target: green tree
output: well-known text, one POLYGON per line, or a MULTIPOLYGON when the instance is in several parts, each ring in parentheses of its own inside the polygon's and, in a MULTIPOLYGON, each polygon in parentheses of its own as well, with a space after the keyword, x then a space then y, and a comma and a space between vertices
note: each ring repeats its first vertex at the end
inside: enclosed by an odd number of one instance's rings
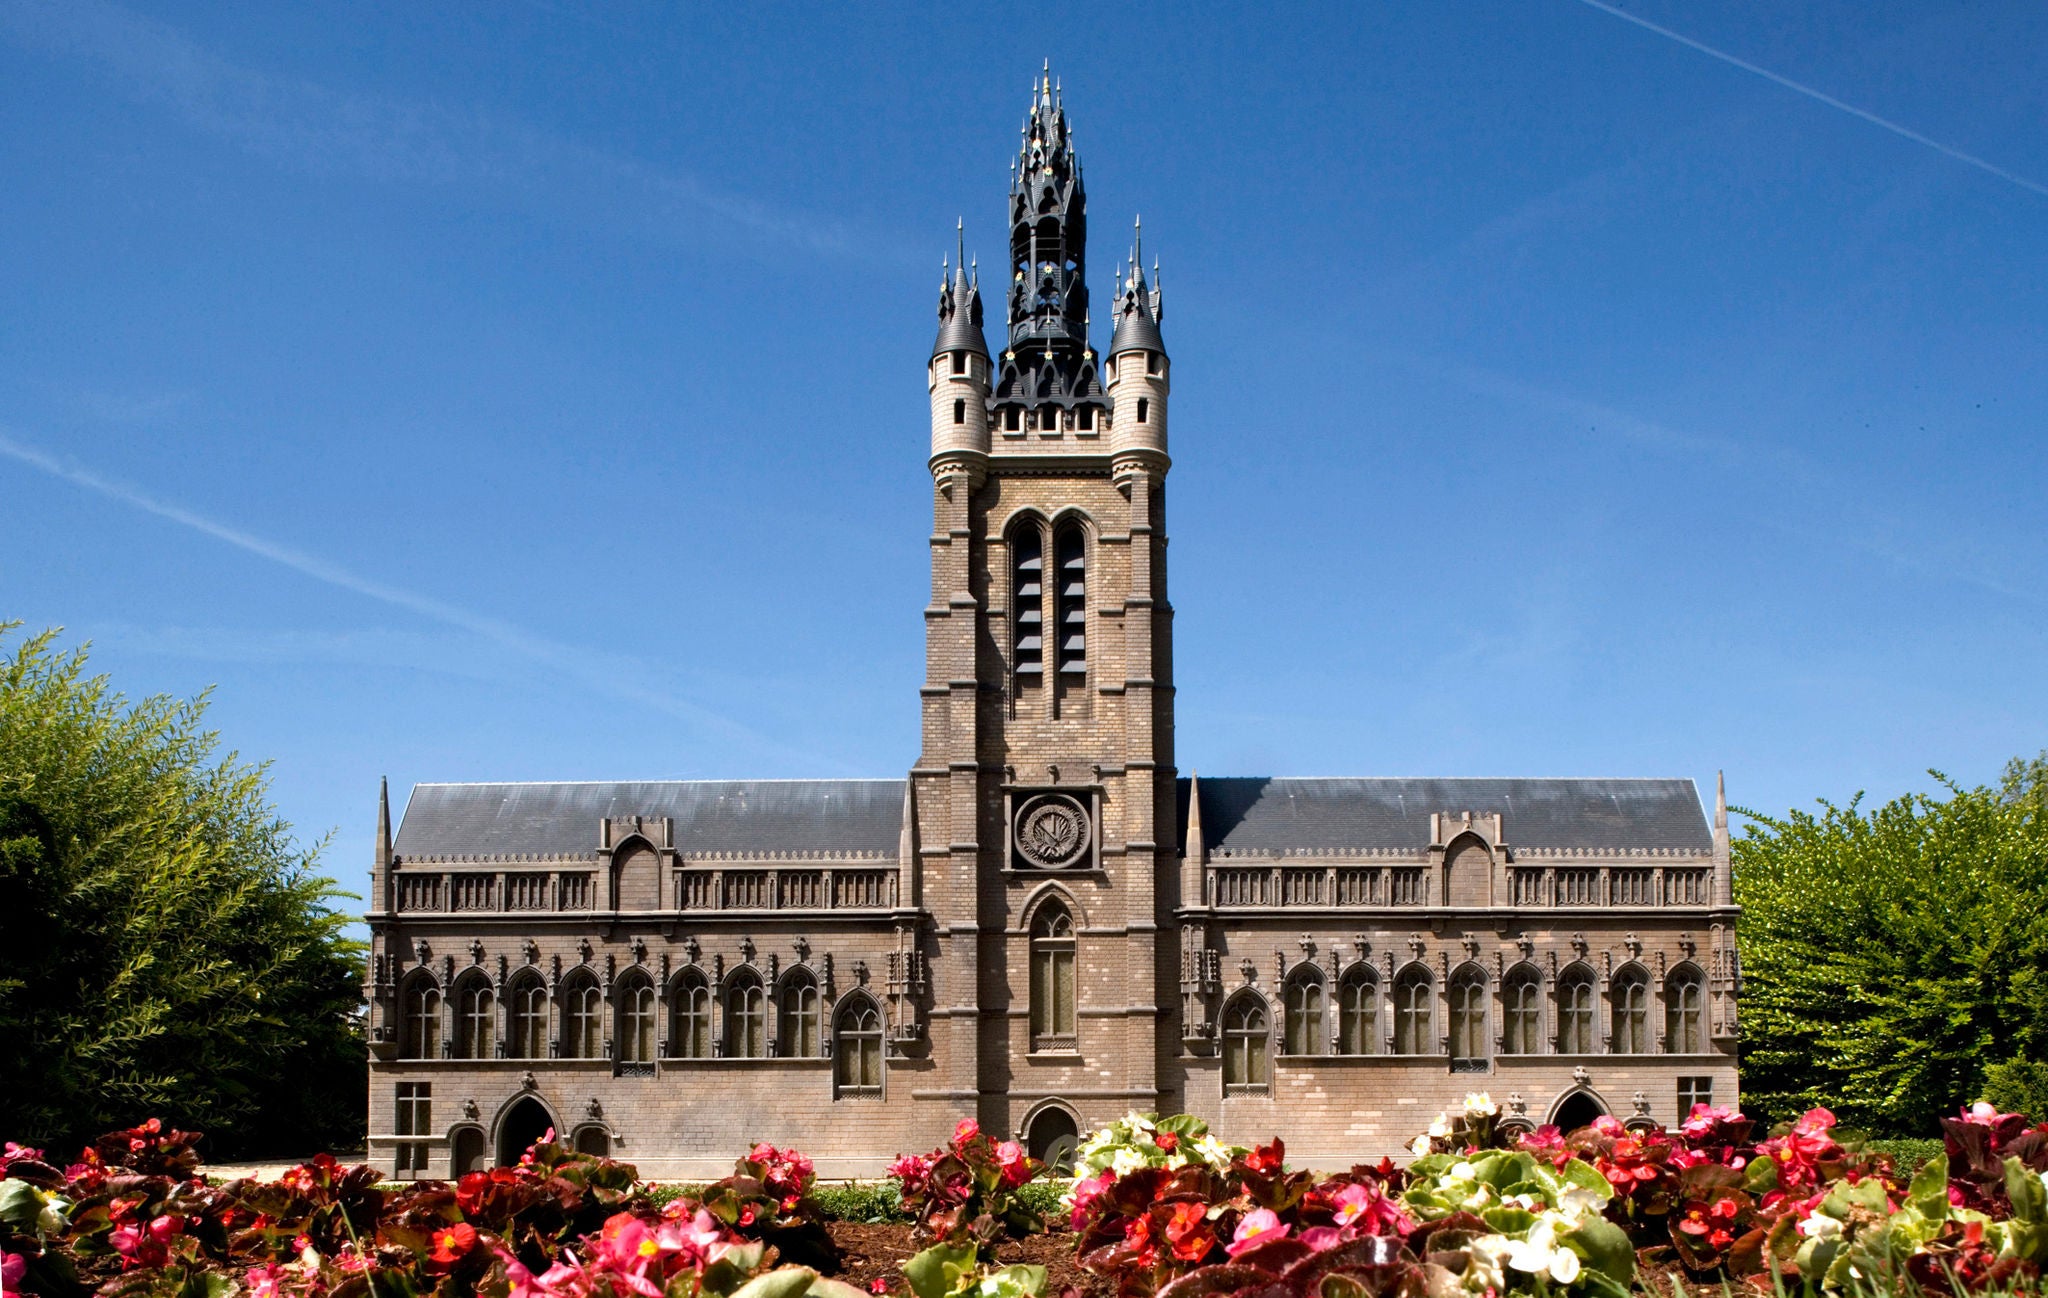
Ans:
POLYGON ((1998 787, 1964 788, 1933 772, 1947 796, 1907 795, 1866 814, 1857 799, 1775 818, 1757 814, 1733 848, 1736 900, 1745 908, 1739 931, 1744 974, 1741 1052, 1745 1103, 1777 1118, 1813 1104, 1827 1104, 1846 1121, 1886 1135, 1928 1135, 1938 1117, 1982 1096, 1992 1065, 2048 1058, 2048 756, 2010 763, 1998 787))
POLYGON ((346 896, 315 870, 319 846, 301 850, 268 801, 266 768, 217 754, 218 736, 200 728, 206 701, 153 697, 131 705, 102 678, 85 676, 86 653, 58 651, 50 632, 21 639, 16 624, 0 624, 0 1080, 0 1137, 42 1144, 67 1158, 88 1135, 152 1117, 208 1132, 216 1155, 293 1152, 360 1139, 367 1066, 360 1025, 361 945, 345 936, 346 917, 330 904, 346 896))

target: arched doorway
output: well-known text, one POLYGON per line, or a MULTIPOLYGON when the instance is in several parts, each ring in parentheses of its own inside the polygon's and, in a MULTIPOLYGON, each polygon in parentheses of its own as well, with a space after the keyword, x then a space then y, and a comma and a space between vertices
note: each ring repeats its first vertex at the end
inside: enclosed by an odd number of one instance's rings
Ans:
POLYGON ((1064 1176, 1071 1173, 1075 1150, 1078 1144, 1078 1130, 1073 1116, 1063 1108, 1048 1106, 1033 1117, 1028 1124, 1025 1142, 1028 1155, 1046 1163, 1051 1174, 1064 1176))
POLYGON ((498 1139, 498 1165, 515 1166, 529 1147, 555 1128, 555 1122, 544 1106, 535 1097, 523 1097, 508 1110, 500 1121, 498 1139))
POLYGON ((1552 1121, 1561 1131, 1568 1133, 1589 1125, 1597 1118, 1606 1114, 1607 1110, 1592 1093, 1578 1089, 1566 1097, 1556 1110, 1552 1121))
POLYGON ((453 1142, 451 1175, 458 1177, 472 1172, 484 1170, 489 1166, 484 1132, 478 1127, 465 1127, 457 1130, 453 1142))

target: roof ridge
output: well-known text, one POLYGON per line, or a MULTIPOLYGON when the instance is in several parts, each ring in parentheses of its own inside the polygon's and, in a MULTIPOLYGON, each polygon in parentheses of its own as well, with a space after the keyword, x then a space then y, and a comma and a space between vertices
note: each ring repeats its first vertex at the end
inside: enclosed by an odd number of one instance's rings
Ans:
POLYGON ((630 784, 673 785, 842 783, 903 784, 909 777, 738 777, 713 779, 521 780, 458 781, 419 781, 412 788, 557 787, 591 787, 630 784))

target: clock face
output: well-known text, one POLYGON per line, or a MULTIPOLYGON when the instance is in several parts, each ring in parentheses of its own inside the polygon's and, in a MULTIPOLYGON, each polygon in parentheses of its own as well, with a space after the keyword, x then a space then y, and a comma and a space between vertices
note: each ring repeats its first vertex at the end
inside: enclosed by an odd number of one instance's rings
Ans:
POLYGON ((1064 869, 1082 865, 1088 858, 1092 834, 1089 813, 1077 799, 1063 794, 1043 794, 1027 800, 1017 813, 1014 828, 1014 840, 1017 852, 1030 865, 1043 869, 1064 869))

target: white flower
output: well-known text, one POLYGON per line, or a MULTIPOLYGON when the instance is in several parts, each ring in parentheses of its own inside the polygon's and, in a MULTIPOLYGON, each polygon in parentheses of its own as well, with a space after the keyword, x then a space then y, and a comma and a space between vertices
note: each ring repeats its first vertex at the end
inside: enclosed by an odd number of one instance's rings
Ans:
POLYGON ((1573 1185, 1566 1188, 1559 1197, 1556 1212, 1565 1223, 1574 1227, 1591 1215, 1599 1215, 1609 1201, 1610 1196, 1582 1186, 1573 1185))
POLYGON ((1135 1149, 1126 1147, 1117 1149, 1110 1159, 1109 1167, 1119 1177, 1123 1177, 1147 1165, 1147 1159, 1135 1149))
POLYGON ((1822 1214, 1817 1213, 1800 1221, 1798 1228, 1801 1234, 1811 1239, 1834 1238, 1840 1237, 1842 1233, 1842 1221, 1822 1214))
POLYGON ((1194 1149, 1204 1162, 1214 1167, 1220 1167, 1228 1164, 1230 1160, 1229 1148, 1213 1137, 1205 1135, 1194 1141, 1194 1149))
POLYGON ((1460 1160, 1445 1174, 1446 1180, 1475 1180, 1477 1175, 1476 1169, 1471 1162, 1460 1160))
POLYGON ((1469 1264, 1465 1279, 1467 1289, 1505 1291, 1507 1287, 1503 1264, 1515 1243, 1503 1235, 1485 1235, 1472 1240, 1467 1246, 1469 1264))
POLYGON ((1428 1155, 1431 1151, 1431 1140, 1429 1136, 1424 1135, 1416 1137, 1409 1147, 1412 1154, 1419 1157, 1428 1155))
POLYGON ((1427 1133, 1431 1138, 1445 1138, 1451 1135, 1451 1126, 1446 1115, 1440 1113, 1430 1124, 1427 1133))
POLYGON ((1491 1116, 1498 1114, 1498 1107, 1491 1099, 1489 1093, 1481 1092, 1479 1093, 1468 1093, 1464 1101, 1464 1110, 1467 1115, 1472 1117, 1491 1116))
POLYGON ((1558 1283, 1569 1285, 1579 1276, 1581 1269, 1580 1258, 1571 1248, 1557 1248, 1552 1255, 1549 1268, 1550 1277, 1558 1283))

